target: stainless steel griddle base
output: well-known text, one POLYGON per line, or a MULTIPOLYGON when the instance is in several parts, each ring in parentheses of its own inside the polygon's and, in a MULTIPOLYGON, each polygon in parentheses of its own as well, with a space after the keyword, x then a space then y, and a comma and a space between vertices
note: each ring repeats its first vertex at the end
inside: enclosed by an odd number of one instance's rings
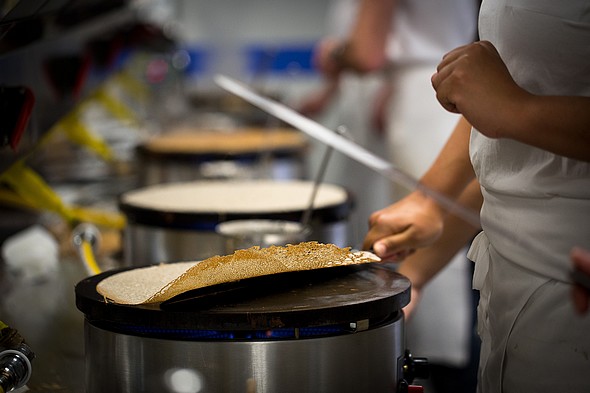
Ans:
POLYGON ((357 393, 361 392, 382 393, 395 393, 402 374, 404 338, 402 317, 399 313, 397 318, 378 328, 352 334, 330 337, 290 340, 235 341, 185 341, 140 337, 115 333, 100 329, 86 322, 86 379, 87 393, 118 392, 139 392, 154 393, 187 391, 174 389, 172 385, 175 373, 183 375, 199 388, 193 392, 206 393, 238 392, 275 393, 357 393))
POLYGON ((130 306, 107 303, 95 290, 97 283, 117 271, 106 272, 83 280, 76 286, 77 306, 85 314, 86 384, 88 393, 108 392, 181 392, 172 385, 178 372, 199 386, 192 391, 201 393, 242 392, 269 393, 273 392, 372 393, 395 393, 403 374, 404 340, 402 307, 409 302, 409 280, 383 265, 374 263, 268 276, 220 285, 186 293, 161 304, 130 306))

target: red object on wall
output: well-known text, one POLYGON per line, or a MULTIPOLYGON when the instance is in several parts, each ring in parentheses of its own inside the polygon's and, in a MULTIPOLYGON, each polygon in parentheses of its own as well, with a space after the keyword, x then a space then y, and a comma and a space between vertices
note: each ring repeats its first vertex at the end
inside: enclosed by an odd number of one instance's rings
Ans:
POLYGON ((33 108, 35 100, 33 92, 30 88, 23 86, 0 86, 0 147, 9 144, 15 151, 25 130, 33 108))

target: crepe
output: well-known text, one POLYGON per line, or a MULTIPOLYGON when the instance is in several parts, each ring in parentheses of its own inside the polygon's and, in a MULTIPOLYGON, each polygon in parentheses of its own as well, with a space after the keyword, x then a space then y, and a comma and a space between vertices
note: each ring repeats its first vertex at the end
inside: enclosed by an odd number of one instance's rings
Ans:
POLYGON ((261 248, 257 246, 237 251, 230 255, 212 257, 199 262, 180 262, 130 270, 112 275, 99 282, 96 289, 105 299, 116 303, 133 305, 159 303, 185 292, 214 285, 273 274, 317 269, 381 261, 379 257, 369 252, 363 251, 351 252, 350 247, 340 248, 332 244, 324 244, 313 241, 292 245, 261 248))
POLYGON ((177 153, 196 154, 203 153, 238 154, 242 153, 268 151, 290 148, 300 148, 308 144, 304 134, 292 129, 269 129, 243 128, 230 132, 220 132, 216 130, 203 130, 184 128, 153 137, 144 144, 145 149, 155 153, 168 154, 177 153))
MULTIPOLYGON (((175 213, 236 214, 249 214, 256 213, 265 214, 304 211, 308 208, 309 198, 312 194, 314 185, 311 181, 292 180, 288 181, 279 181, 267 179, 258 180, 212 180, 189 182, 159 184, 126 192, 122 196, 121 201, 124 206, 128 206, 132 209, 145 209, 175 213)), ((334 184, 321 183, 314 200, 314 209, 328 208, 342 205, 349 198, 346 189, 334 184)))

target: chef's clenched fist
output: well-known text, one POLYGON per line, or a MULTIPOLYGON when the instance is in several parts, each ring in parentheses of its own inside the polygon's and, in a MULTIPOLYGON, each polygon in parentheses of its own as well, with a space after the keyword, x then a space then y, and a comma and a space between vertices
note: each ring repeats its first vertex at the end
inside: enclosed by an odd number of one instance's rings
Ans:
POLYGON ((460 113, 480 132, 491 138, 510 137, 508 128, 518 116, 519 108, 531 95, 516 84, 495 47, 489 41, 481 41, 456 48, 444 56, 431 80, 438 100, 444 108, 451 112, 460 113))

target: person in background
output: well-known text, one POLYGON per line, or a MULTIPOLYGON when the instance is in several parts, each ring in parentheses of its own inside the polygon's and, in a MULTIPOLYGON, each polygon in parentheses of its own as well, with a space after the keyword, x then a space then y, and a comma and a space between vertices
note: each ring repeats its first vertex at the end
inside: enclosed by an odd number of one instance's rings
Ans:
MULTIPOLYGON (((586 266, 587 258, 573 247, 590 247, 590 122, 590 17, 587 0, 576 0, 557 6, 551 0, 484 0, 480 11, 479 30, 481 41, 456 48, 444 56, 431 80, 439 102, 446 109, 464 117, 433 164, 420 180, 430 191, 416 190, 400 201, 372 215, 364 246, 383 258, 402 256, 422 247, 432 247, 448 231, 458 231, 466 237, 474 231, 468 225, 458 224, 433 195, 432 190, 451 199, 481 207, 480 214, 482 230, 475 239, 467 256, 475 262, 474 287, 479 290, 478 331, 482 340, 478 389, 481 393, 538 393, 562 391, 580 393, 589 391, 590 314, 580 315, 569 299, 572 285, 570 274, 573 264, 586 266), (483 204, 470 191, 477 180, 480 186, 483 204)), ((436 271, 437 266, 413 264, 409 269, 424 285, 436 271)), ((579 309, 587 307, 587 293, 579 309)))
MULTIPOLYGON (((387 151, 382 130, 373 123, 375 97, 383 85, 383 76, 381 71, 363 75, 356 73, 348 72, 339 74, 336 78, 327 77, 321 79, 322 85, 311 93, 305 94, 297 107, 298 111, 305 115, 309 116, 331 129, 345 129, 344 135, 378 155, 385 156, 387 151)), ((354 209, 347 222, 349 231, 350 243, 358 248, 364 239, 366 229, 367 217, 374 211, 391 203, 390 194, 391 185, 388 179, 378 176, 370 169, 337 152, 331 156, 325 177, 326 181, 338 184, 348 189, 354 196, 354 209)), ((344 39, 349 33, 354 23, 360 0, 333 0, 328 3, 325 23, 327 34, 330 38, 344 39)), ((318 151, 321 155, 324 151, 323 146, 318 151)))
MULTIPOLYGON (((355 111, 355 106, 371 105, 366 115, 374 131, 382 130, 381 143, 386 149, 385 154, 395 166, 416 178, 420 177, 431 164, 451 133, 459 115, 449 113, 439 106, 429 80, 442 55, 457 46, 475 40, 478 2, 473 0, 452 0, 443 2, 436 0, 359 0, 336 2, 339 7, 334 13, 346 26, 335 36, 327 37, 316 46, 315 62, 325 77, 326 84, 320 94, 311 97, 300 109, 303 113, 313 114, 322 109, 342 91, 350 97, 348 111, 355 111), (373 90, 373 98, 368 102, 365 94, 354 93, 350 78, 370 78, 378 78, 379 88, 373 90), (346 11, 341 11, 344 4, 348 7, 346 11)), ((437 273, 429 286, 411 295, 416 299, 420 291, 420 307, 415 307, 415 300, 407 310, 407 346, 417 356, 427 357, 431 365, 431 377, 425 383, 432 392, 473 392, 475 387, 479 342, 473 328, 475 300, 471 288, 472 264, 466 259, 466 249, 449 255, 453 262, 437 273)), ((408 191, 400 186, 389 183, 387 193, 388 201, 382 207, 406 195, 408 191)), ((412 258, 439 259, 437 255, 418 253, 412 258)), ((373 145, 364 146, 378 154, 380 150, 373 145)), ((363 216, 363 226, 371 213, 374 209, 363 216)), ((463 246, 472 239, 462 238, 463 246)), ((368 180, 379 176, 370 173, 368 180)), ((400 269, 405 272, 403 264, 400 269)))

